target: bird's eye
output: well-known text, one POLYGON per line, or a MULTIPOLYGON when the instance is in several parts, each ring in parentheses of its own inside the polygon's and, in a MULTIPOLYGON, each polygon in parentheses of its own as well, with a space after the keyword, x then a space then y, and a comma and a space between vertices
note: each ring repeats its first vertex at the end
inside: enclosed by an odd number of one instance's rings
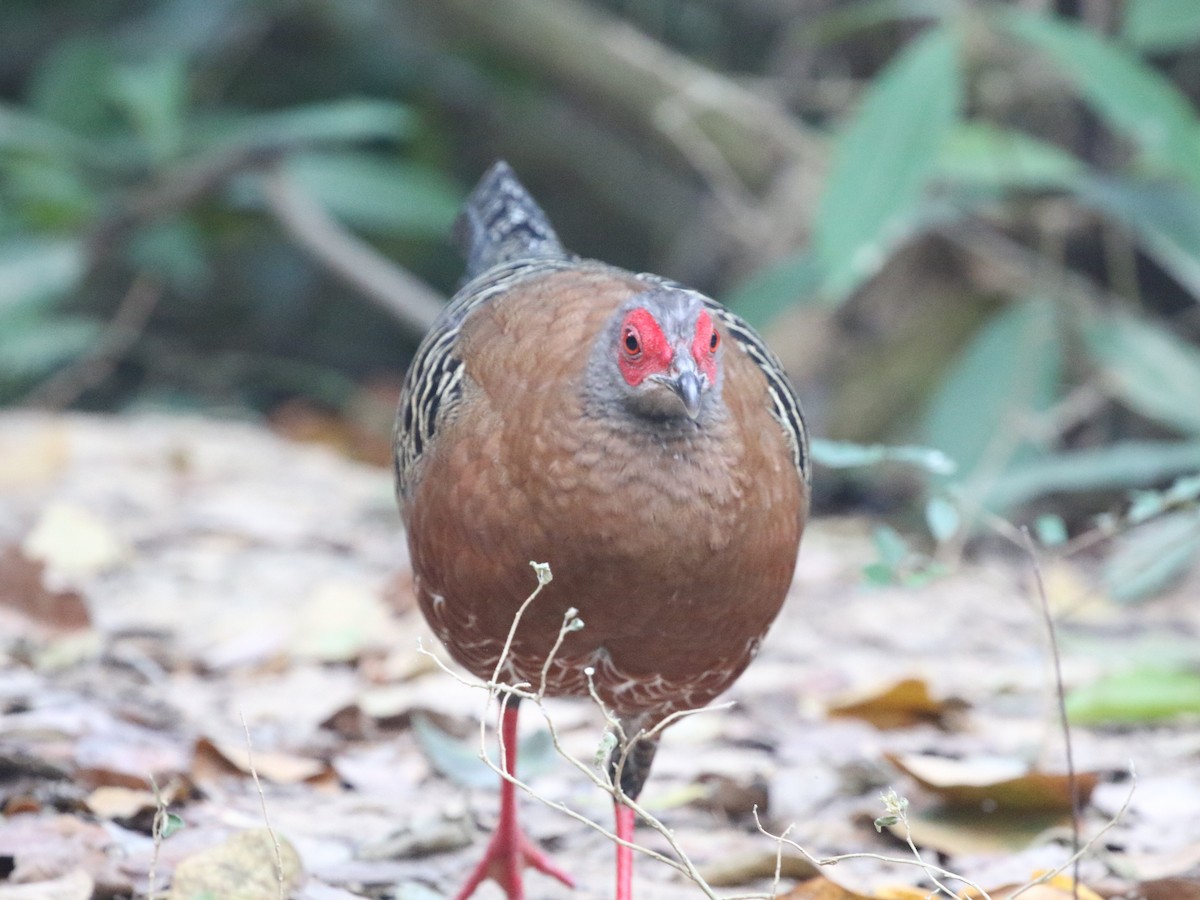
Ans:
POLYGON ((720 341, 721 341, 719 333, 714 328, 709 341, 709 349, 710 353, 715 353, 720 345, 720 341))
POLYGON ((631 357, 637 356, 641 351, 641 343, 637 332, 631 328, 626 328, 622 342, 625 353, 631 357))

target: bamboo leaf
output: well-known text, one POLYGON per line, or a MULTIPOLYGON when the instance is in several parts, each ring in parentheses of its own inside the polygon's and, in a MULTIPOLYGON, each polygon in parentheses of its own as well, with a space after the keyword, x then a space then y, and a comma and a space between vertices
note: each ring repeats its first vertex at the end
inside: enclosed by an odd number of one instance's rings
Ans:
POLYGON ((1075 451, 1024 461, 1012 467, 992 484, 987 499, 987 506, 998 511, 1008 510, 1050 493, 1109 490, 1153 485, 1169 478, 1200 470, 1200 441, 1125 441, 1094 449, 1075 451))
POLYGON ((1098 319, 1084 330, 1085 345, 1094 362, 1101 370, 1109 387, 1115 395, 1139 413, 1185 433, 1200 434, 1200 350, 1162 327, 1126 314, 1111 314, 1098 319))
POLYGON ((1193 0, 1126 0, 1122 37, 1135 48, 1145 51, 1167 51, 1181 49, 1200 41, 1200 5, 1193 0))
POLYGON ((457 191, 437 172, 422 166, 355 152, 305 154, 292 159, 287 166, 287 172, 297 185, 350 225, 383 234, 403 236, 441 237, 447 232, 456 215, 459 198, 457 191))
POLYGON ((1168 172, 1200 188, 1200 136, 1195 115, 1187 99, 1167 78, 1115 44, 1107 42, 1084 28, 1054 17, 1044 17, 1009 8, 1001 18, 1012 34, 1043 52, 1075 85, 1082 95, 1113 128, 1129 136, 1141 149, 1144 163, 1153 169, 1168 172))
MULTIPOLYGON (((1003 438, 1019 426, 1019 418, 1028 412, 1047 408, 1057 395, 1061 366, 1061 348, 1055 337, 1051 304, 1034 297, 1017 303, 985 324, 955 362, 951 364, 925 415, 922 431, 922 442, 941 450, 957 462, 963 472, 968 474, 978 466, 998 435, 1003 438)), ((1026 456, 1033 447, 1019 438, 1008 442, 1007 455, 1014 460, 1026 456)), ((992 461, 1002 469, 1005 459, 992 461)))
POLYGON ((1072 690, 1066 698, 1068 716, 1072 722, 1085 725, 1112 723, 1140 723, 1158 721, 1182 715, 1200 713, 1200 673, 1187 669, 1139 668, 1105 677, 1090 685, 1072 690))
POLYGON ((817 288, 823 275, 823 270, 811 254, 792 258, 767 266, 739 285, 725 297, 726 303, 755 326, 763 326, 785 309, 807 299, 817 288))
POLYGON ((66 294, 78 285, 84 273, 85 255, 81 241, 69 238, 44 238, 40 239, 16 239, 0 245, 0 318, 42 307, 47 302, 66 294))
POLYGON ((817 463, 832 468, 854 468, 878 465, 885 463, 899 463, 917 467, 936 475, 952 475, 956 470, 955 462, 942 451, 928 447, 900 445, 866 445, 849 442, 815 439, 812 443, 812 457, 817 463))
POLYGON ((990 123, 973 121, 960 123, 947 133, 937 159, 937 177, 960 187, 983 188, 993 191, 1008 190, 1039 190, 1073 188, 1084 170, 1082 163, 1072 155, 1052 145, 1017 131, 1002 128, 990 123))
POLYGON ((1131 603, 1160 592, 1176 581, 1195 563, 1200 544, 1200 514, 1195 508, 1168 514, 1131 530, 1117 541, 1115 550, 1104 566, 1104 581, 1109 595, 1120 602, 1131 603))
POLYGON ((1200 193, 1185 185, 1158 180, 1089 178, 1081 181, 1076 189, 1076 196, 1083 202, 1125 224, 1134 234, 1143 248, 1196 298, 1200 299, 1200 193))
POLYGON ((935 27, 904 49, 876 79, 840 139, 814 227, 814 243, 818 260, 826 272, 825 291, 834 298, 844 296, 881 267, 890 249, 911 231, 924 189, 934 171, 939 150, 958 113, 961 90, 955 39, 948 27, 935 27))

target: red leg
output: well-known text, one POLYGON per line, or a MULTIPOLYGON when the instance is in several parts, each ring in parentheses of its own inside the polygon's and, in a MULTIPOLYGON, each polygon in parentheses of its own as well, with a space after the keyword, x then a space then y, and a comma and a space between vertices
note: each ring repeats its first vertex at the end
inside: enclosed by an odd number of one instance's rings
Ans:
MULTIPOLYGON (((553 877, 569 887, 574 887, 574 880, 559 868, 521 832, 517 819, 516 786, 506 779, 501 779, 501 803, 499 820, 483 858, 475 868, 454 900, 465 900, 472 895, 482 881, 490 877, 503 888, 509 900, 523 900, 522 869, 528 866, 553 877)), ((518 707, 511 702, 503 706, 500 740, 503 769, 511 776, 515 775, 518 740, 517 733, 518 707)))
MULTIPOLYGON (((631 847, 620 844, 616 844, 616 900, 632 900, 632 881, 633 855, 631 847)), ((617 801, 614 806, 616 824, 615 831, 617 837, 625 841, 632 842, 634 836, 635 812, 630 808, 617 801)))

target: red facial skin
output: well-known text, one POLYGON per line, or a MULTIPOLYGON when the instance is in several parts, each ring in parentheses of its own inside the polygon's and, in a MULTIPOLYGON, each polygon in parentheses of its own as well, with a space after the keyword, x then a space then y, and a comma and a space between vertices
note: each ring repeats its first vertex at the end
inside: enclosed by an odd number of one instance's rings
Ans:
POLYGON ((639 307, 629 312, 621 326, 618 339, 618 366, 628 385, 637 386, 651 375, 666 372, 673 358, 674 352, 657 321, 649 311, 639 307))
POLYGON ((691 349, 692 355, 699 369, 707 378, 709 386, 715 384, 717 372, 716 365, 716 354, 720 344, 720 334, 716 331, 709 313, 703 309, 697 319, 696 330, 691 349))
MULTIPOLYGON (((666 373, 674 357, 674 351, 654 316, 647 309, 639 307, 629 312, 624 319, 618 337, 618 364, 623 377, 630 386, 638 386, 650 375, 666 373)), ((696 329, 691 346, 691 353, 699 371, 705 375, 710 386, 715 383, 717 374, 716 355, 721 339, 708 312, 702 310, 697 318, 696 329)))

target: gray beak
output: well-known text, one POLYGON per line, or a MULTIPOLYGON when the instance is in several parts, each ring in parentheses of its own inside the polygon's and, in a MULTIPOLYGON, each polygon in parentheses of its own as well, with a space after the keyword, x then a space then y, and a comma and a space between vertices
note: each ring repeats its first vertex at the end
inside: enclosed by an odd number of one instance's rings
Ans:
POLYGON ((667 382, 679 397, 689 418, 695 420, 699 414, 701 403, 702 382, 698 373, 692 370, 685 370, 667 382))

